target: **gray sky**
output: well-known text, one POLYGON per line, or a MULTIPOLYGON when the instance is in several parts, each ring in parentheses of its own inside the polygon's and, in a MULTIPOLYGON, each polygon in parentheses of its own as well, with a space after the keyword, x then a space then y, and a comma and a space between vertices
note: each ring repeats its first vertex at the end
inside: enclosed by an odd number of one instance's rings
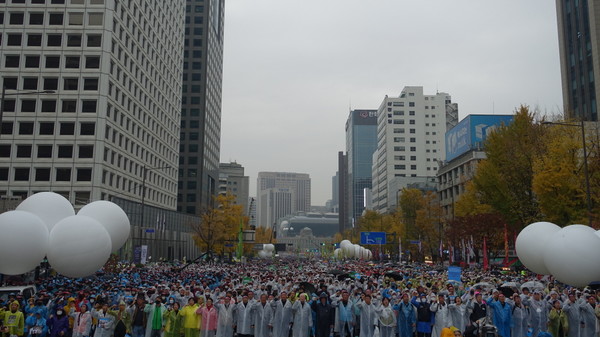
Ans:
POLYGON ((544 0, 226 0, 221 162, 238 161, 250 177, 250 196, 256 195, 256 179, 258 171, 280 171, 308 173, 312 180, 312 205, 321 205, 331 198, 331 178, 337 170, 337 152, 345 149, 344 129, 350 106, 357 109, 377 109, 385 95, 398 96, 404 86, 414 85, 423 86, 426 94, 448 92, 459 106, 460 118, 473 113, 511 113, 522 103, 553 114, 562 110, 555 1, 544 0))

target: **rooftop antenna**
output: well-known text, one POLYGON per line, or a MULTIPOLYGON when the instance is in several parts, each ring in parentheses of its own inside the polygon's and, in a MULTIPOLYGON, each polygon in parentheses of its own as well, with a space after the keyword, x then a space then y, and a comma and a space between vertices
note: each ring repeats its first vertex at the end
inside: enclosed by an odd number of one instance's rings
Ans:
POLYGON ((437 82, 436 85, 436 95, 439 94, 439 87, 438 89, 439 84, 437 82))
POLYGON ((353 111, 352 110, 351 103, 351 97, 349 100, 349 112, 353 111))

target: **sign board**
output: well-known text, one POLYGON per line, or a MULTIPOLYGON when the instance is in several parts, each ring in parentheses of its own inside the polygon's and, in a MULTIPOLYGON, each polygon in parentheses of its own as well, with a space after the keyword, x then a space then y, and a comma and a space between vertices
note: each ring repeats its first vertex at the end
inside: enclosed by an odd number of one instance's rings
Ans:
POLYGON ((135 246, 134 251, 134 263, 136 264, 140 264, 141 262, 141 246, 135 246))
POLYGON ((411 240, 410 239, 409 244, 414 244, 419 245, 421 243, 420 240, 411 240))
POLYGON ((227 243, 226 242, 225 247, 232 247, 235 246, 231 243, 227 243))
POLYGON ((360 244, 362 245, 375 244, 377 245, 386 244, 386 233, 384 232, 361 232, 360 239, 360 244))
POLYGON ((155 229, 147 229, 146 228, 145 233, 155 233, 155 229))
POLYGON ((483 144, 487 138, 494 130, 502 125, 506 125, 512 122, 514 115, 468 115, 454 127, 446 132, 445 138, 446 152, 446 156, 445 160, 449 161, 472 149, 483 148, 483 144))
POLYGON ((262 244, 255 244, 254 246, 254 250, 263 250, 264 246, 264 244, 260 243, 262 244))
POLYGON ((454 281, 461 282, 461 267, 453 266, 449 266, 448 269, 448 280, 452 280, 454 281))

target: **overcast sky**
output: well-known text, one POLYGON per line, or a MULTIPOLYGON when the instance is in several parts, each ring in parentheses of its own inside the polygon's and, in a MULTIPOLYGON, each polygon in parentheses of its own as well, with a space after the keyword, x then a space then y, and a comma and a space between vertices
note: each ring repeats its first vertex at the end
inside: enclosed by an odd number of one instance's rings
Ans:
POLYGON ((350 106, 354 109, 377 109, 385 95, 398 96, 404 86, 423 86, 425 93, 447 92, 458 105, 461 119, 470 114, 511 113, 522 103, 552 113, 559 113, 562 109, 555 1, 545 0, 226 0, 221 162, 236 161, 244 166, 250 179, 250 196, 256 196, 256 174, 261 171, 279 171, 309 173, 312 180, 312 205, 323 205, 331 196, 331 178, 337 170, 337 152, 345 150, 345 125, 350 106))

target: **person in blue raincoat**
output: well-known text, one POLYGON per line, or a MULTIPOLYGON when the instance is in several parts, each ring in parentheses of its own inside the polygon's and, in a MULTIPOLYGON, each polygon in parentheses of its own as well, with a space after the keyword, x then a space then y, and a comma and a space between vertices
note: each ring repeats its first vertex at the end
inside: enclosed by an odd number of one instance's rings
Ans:
POLYGON ((498 332, 499 336, 504 337, 511 337, 512 311, 512 305, 507 302, 504 294, 500 293, 497 300, 490 300, 488 305, 493 308, 493 321, 494 325, 498 328, 498 332))
POLYGON ((40 312, 37 312, 31 316, 27 317, 25 321, 26 326, 28 329, 28 337, 45 337, 47 333, 48 329, 46 319, 42 316, 40 312))
POLYGON ((418 300, 416 297, 412 299, 412 303, 416 308, 417 317, 416 326, 417 337, 431 337, 432 327, 435 322, 435 317, 434 313, 430 309, 430 304, 427 300, 427 296, 425 293, 421 293, 418 300))
POLYGON ((417 324, 417 311, 412 303, 409 302, 409 295, 406 293, 404 293, 400 302, 394 306, 394 309, 397 313, 397 329, 399 337, 412 337, 417 324))

